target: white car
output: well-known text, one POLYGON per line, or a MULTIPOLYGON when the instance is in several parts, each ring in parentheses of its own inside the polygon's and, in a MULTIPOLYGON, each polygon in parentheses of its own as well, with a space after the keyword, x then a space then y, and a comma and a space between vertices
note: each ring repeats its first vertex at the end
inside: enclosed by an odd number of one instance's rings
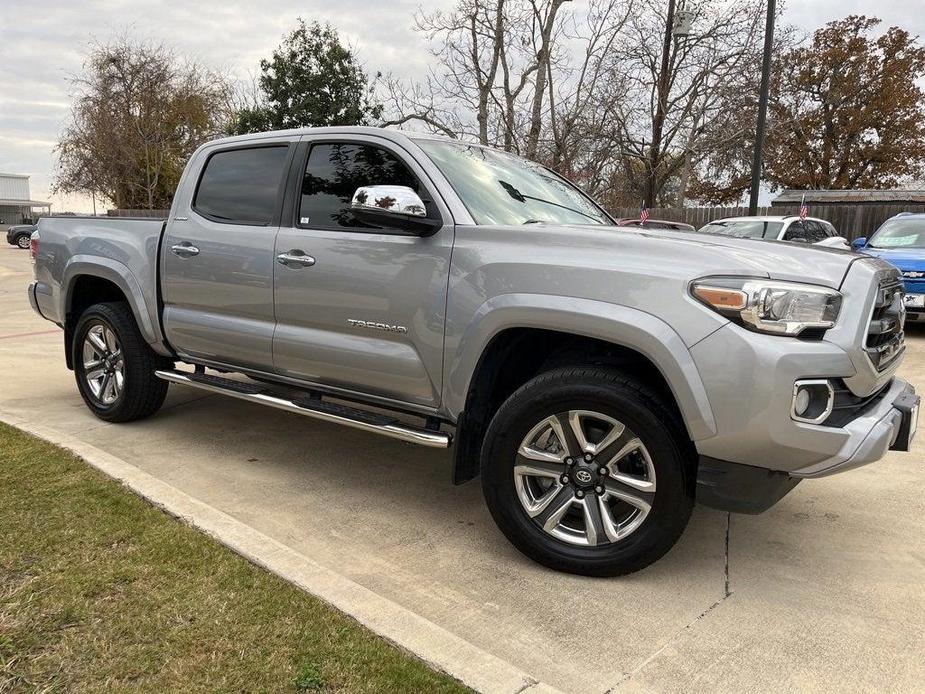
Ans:
POLYGON ((745 238, 752 238, 788 241, 812 244, 849 250, 850 245, 844 237, 840 236, 832 224, 825 220, 809 217, 803 220, 798 216, 749 216, 720 219, 715 220, 700 228, 698 232, 745 238))

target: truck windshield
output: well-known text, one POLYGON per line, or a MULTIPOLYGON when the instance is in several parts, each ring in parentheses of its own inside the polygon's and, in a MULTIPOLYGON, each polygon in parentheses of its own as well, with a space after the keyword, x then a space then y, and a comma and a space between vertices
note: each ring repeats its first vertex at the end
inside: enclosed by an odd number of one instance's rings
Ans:
POLYGON ((918 220, 891 220, 884 223, 871 239, 868 245, 875 248, 925 248, 925 223, 918 220))
POLYGON ((776 239, 783 226, 782 222, 774 222, 755 220, 746 220, 724 221, 720 220, 708 224, 700 228, 699 232, 744 238, 763 238, 776 239))
POLYGON ((539 223, 604 225, 613 223, 600 208, 571 184, 542 166, 507 153, 469 144, 423 139, 416 141, 446 177, 479 225, 517 225, 539 223))

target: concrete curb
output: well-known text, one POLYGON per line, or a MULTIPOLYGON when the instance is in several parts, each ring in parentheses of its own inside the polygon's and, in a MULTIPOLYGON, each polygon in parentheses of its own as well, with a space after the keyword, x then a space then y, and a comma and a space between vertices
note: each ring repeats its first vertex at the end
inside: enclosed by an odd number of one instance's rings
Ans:
POLYGON ((123 460, 67 434, 29 422, 15 413, 0 408, 0 421, 71 451, 102 472, 117 480, 155 505, 201 530, 249 560, 319 598, 352 617, 374 632, 476 690, 490 694, 551 694, 561 691, 539 681, 514 665, 487 652, 419 615, 333 571, 211 506, 177 489, 123 460))

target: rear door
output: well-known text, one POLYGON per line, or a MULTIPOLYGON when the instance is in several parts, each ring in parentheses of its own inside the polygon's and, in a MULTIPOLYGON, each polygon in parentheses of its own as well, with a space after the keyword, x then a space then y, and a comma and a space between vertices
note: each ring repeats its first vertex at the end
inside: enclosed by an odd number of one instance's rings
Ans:
POLYGON ((275 368, 281 376, 381 397, 389 400, 429 408, 439 404, 442 375, 443 346, 448 273, 454 230, 450 215, 424 171, 404 148, 388 139, 362 135, 339 139, 306 136, 302 146, 305 151, 298 173, 299 183, 292 188, 293 224, 284 223, 277 238, 276 255, 307 256, 311 260, 277 265, 275 286, 276 330, 273 345, 275 368), (442 228, 426 239, 399 229, 370 226, 356 219, 349 209, 356 188, 369 185, 399 185, 413 187, 424 201, 430 216, 444 221, 442 228))
POLYGON ((286 174, 296 143, 290 139, 270 138, 199 151, 204 163, 197 181, 184 181, 162 242, 161 270, 165 333, 170 344, 182 355, 199 360, 272 372, 272 336, 275 323, 273 300, 274 245, 278 229, 286 174))

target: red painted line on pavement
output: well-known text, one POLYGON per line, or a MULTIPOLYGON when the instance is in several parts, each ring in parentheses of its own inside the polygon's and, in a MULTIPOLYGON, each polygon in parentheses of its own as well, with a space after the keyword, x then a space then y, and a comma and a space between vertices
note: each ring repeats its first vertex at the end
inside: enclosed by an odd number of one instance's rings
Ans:
POLYGON ((50 330, 17 334, 5 335, 0 335, 0 340, 4 339, 8 339, 34 336, 51 334, 62 332, 58 329, 54 330, 50 330))

